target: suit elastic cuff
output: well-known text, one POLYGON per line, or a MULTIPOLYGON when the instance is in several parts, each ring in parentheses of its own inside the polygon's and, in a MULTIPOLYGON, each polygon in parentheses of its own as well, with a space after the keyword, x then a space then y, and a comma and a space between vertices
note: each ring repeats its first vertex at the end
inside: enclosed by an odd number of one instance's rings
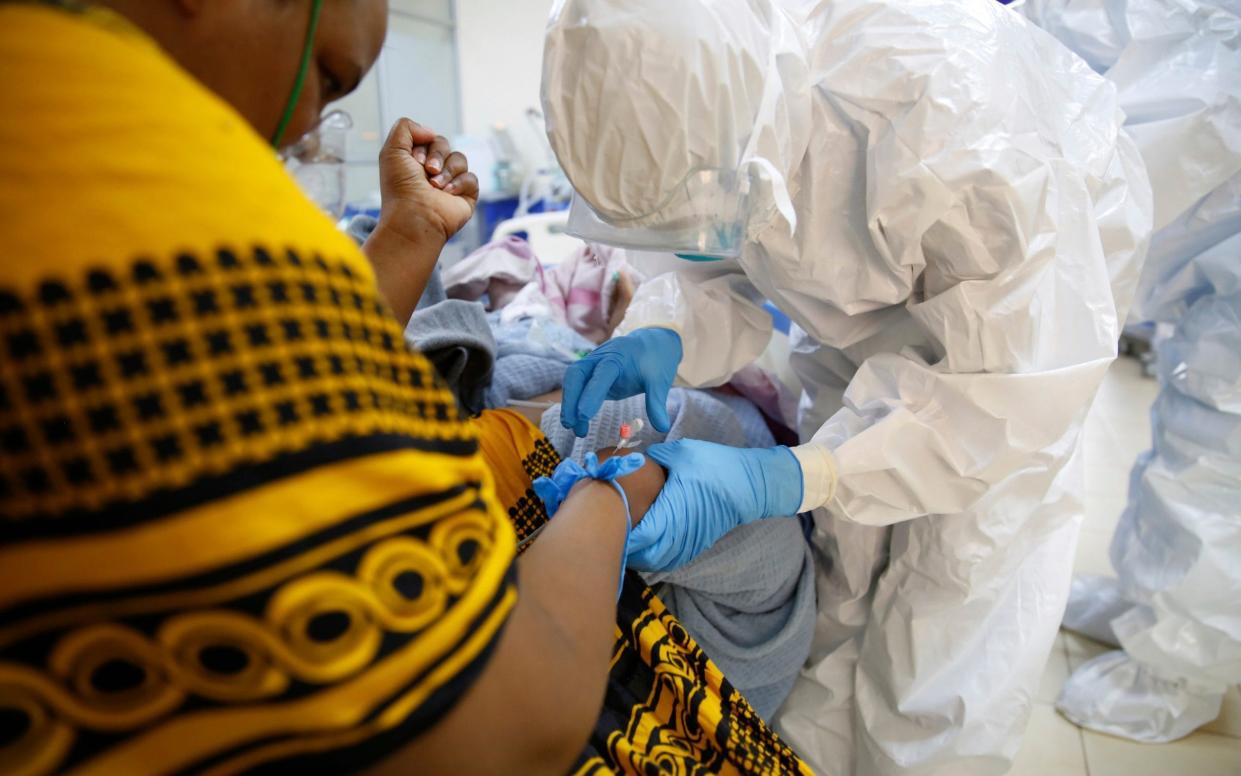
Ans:
POLYGON ((814 442, 790 448, 801 467, 803 478, 803 500, 798 512, 806 512, 826 505, 834 499, 837 483, 837 469, 833 454, 825 447, 814 442))

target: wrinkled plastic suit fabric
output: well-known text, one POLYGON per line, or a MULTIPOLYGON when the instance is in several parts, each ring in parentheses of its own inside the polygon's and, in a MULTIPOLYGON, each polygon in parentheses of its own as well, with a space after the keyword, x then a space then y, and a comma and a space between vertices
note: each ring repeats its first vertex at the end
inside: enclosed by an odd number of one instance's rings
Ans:
POLYGON ((992 0, 841 0, 813 3, 562 0, 552 10, 545 55, 544 101, 553 148, 572 183, 594 205, 636 216, 675 175, 658 170, 670 155, 681 168, 682 147, 714 142, 729 153, 763 154, 788 188, 796 217, 786 220, 778 208, 735 261, 693 266, 660 256, 665 270, 640 287, 618 333, 655 325, 677 329, 686 345, 678 379, 688 385, 716 385, 763 352, 772 322, 760 305, 767 298, 795 322, 793 366, 803 382, 802 440, 829 451, 841 476, 834 501, 815 511, 820 617, 810 660, 776 722, 793 746, 822 774, 1001 774, 1010 766, 1065 604, 1082 505, 1078 446, 1085 413, 1113 357, 1151 232, 1152 198, 1138 150, 1123 132, 1116 88, 1050 36, 992 0), (759 32, 790 25, 801 38, 808 89, 784 75, 798 67, 764 68, 773 48, 759 32), (736 33, 722 52, 707 42, 684 54, 682 29, 704 13, 736 33), (743 95, 778 94, 718 113, 695 100, 705 83, 724 93, 735 79, 743 95), (662 57, 659 68, 632 54, 638 36, 662 57))
POLYGON ((1131 476, 1130 495, 1110 550, 1118 581, 1094 578, 1077 581, 1066 625, 1095 635, 1110 635, 1124 650, 1100 656, 1074 671, 1057 703, 1062 712, 1082 726, 1146 742, 1177 740, 1216 717, 1227 685, 1241 683, 1241 498, 1241 3, 1180 0, 1030 0, 1022 11, 1082 53, 1109 50, 1095 65, 1117 84, 1129 127, 1147 164, 1155 191, 1157 225, 1131 322, 1154 322, 1173 334, 1156 343, 1161 392, 1152 410, 1153 448, 1139 459, 1131 476))
MULTIPOLYGON (((805 94, 810 87, 802 43, 791 17, 769 2, 746 3, 747 23, 739 25, 728 7, 699 2, 677 4, 674 12, 658 0, 560 0, 554 4, 545 47, 542 91, 548 136, 563 165, 575 169, 574 187, 602 216, 657 224, 679 215, 661 210, 677 185, 693 172, 704 170, 737 171, 754 162, 767 171, 788 169, 795 163, 806 124, 806 101, 784 101, 784 93, 805 94), (649 121, 653 112, 693 119, 674 133, 667 133, 665 124, 649 121), (676 62, 677 80, 666 78, 670 62, 676 62), (593 114, 588 125, 571 117, 593 114), (623 140, 607 135, 619 132, 633 133, 623 140), (659 27, 659 35, 650 35, 652 24, 659 27)), ((767 177, 776 201, 787 202, 784 177, 767 177)))

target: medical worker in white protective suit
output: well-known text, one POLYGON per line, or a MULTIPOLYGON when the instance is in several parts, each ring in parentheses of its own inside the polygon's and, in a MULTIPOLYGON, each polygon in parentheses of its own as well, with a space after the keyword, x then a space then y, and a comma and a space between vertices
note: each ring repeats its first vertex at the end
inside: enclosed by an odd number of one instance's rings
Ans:
POLYGON ((1172 333, 1155 342, 1162 390, 1152 412, 1154 448, 1140 459, 1131 477, 1130 498, 1110 550, 1119 579, 1088 577, 1075 580, 1065 625, 1125 649, 1102 655, 1075 670, 1057 705, 1074 722, 1093 729, 1148 742, 1172 741, 1217 718, 1227 686, 1241 683, 1241 0, 1029 0, 1022 12, 1065 42, 1117 85, 1128 128, 1145 160, 1153 185, 1156 229, 1130 322, 1154 322, 1172 333))
POLYGON ((684 440, 647 451, 669 470, 667 486, 629 542, 629 562, 638 569, 665 568, 688 560, 733 526, 766 516, 813 510, 820 579, 816 647, 776 724, 821 774, 1002 774, 1011 764, 1064 609, 1082 510, 1079 441, 1084 416, 1115 353, 1150 234, 1151 195, 1139 154, 1124 132, 1114 87, 1047 34, 993 0, 839 0, 798 6, 751 0, 562 0, 553 7, 545 48, 543 98, 550 140, 579 196, 569 229, 602 241, 675 252, 639 290, 616 337, 574 366, 566 377, 562 422, 582 433, 602 401, 645 392, 651 422, 666 425, 662 402, 670 384, 719 385, 765 350, 772 326, 760 302, 770 300, 796 323, 794 366, 804 385, 800 448, 746 451, 684 440))

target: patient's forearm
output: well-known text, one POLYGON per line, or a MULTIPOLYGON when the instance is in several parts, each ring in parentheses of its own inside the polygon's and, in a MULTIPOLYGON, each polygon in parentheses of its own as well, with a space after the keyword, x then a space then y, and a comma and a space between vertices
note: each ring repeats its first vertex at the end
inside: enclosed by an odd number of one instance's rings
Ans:
POLYGON ((560 714, 566 723, 571 721, 580 738, 576 743, 575 752, 584 744, 601 706, 615 634, 617 586, 626 533, 626 512, 620 497, 611 485, 589 480, 575 489, 519 563, 521 594, 534 605, 543 639, 543 656, 558 688, 544 696, 547 715, 560 714))
POLYGON ((400 324, 406 326, 426 286, 444 245, 442 237, 428 230, 415 231, 412 236, 390 227, 381 220, 362 248, 374 269, 378 286, 400 324))
POLYGON ((502 773, 561 774, 567 771, 585 744, 602 704, 615 630, 616 589, 626 531, 624 506, 612 486, 590 480, 576 487, 530 549, 519 560, 519 599, 494 654, 473 687, 447 716, 402 752, 381 764, 378 773, 429 773, 478 774, 502 773))

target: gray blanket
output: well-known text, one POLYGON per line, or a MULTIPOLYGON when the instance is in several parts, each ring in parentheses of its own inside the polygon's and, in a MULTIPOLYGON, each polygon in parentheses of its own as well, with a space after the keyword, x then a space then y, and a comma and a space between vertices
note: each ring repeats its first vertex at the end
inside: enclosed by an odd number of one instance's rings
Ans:
POLYGON ((565 373, 569 366, 580 358, 580 353, 590 351, 594 345, 566 326, 552 321, 525 319, 506 324, 502 323, 500 313, 492 312, 488 316, 497 345, 496 362, 492 382, 486 396, 486 403, 489 408, 504 408, 513 399, 532 399, 562 387, 565 373))
POLYGON ((496 351, 496 342, 488 325, 484 308, 478 303, 459 300, 446 300, 415 311, 405 331, 406 341, 426 356, 449 386, 464 409, 472 416, 481 412, 485 404, 485 393, 491 384, 496 351))

